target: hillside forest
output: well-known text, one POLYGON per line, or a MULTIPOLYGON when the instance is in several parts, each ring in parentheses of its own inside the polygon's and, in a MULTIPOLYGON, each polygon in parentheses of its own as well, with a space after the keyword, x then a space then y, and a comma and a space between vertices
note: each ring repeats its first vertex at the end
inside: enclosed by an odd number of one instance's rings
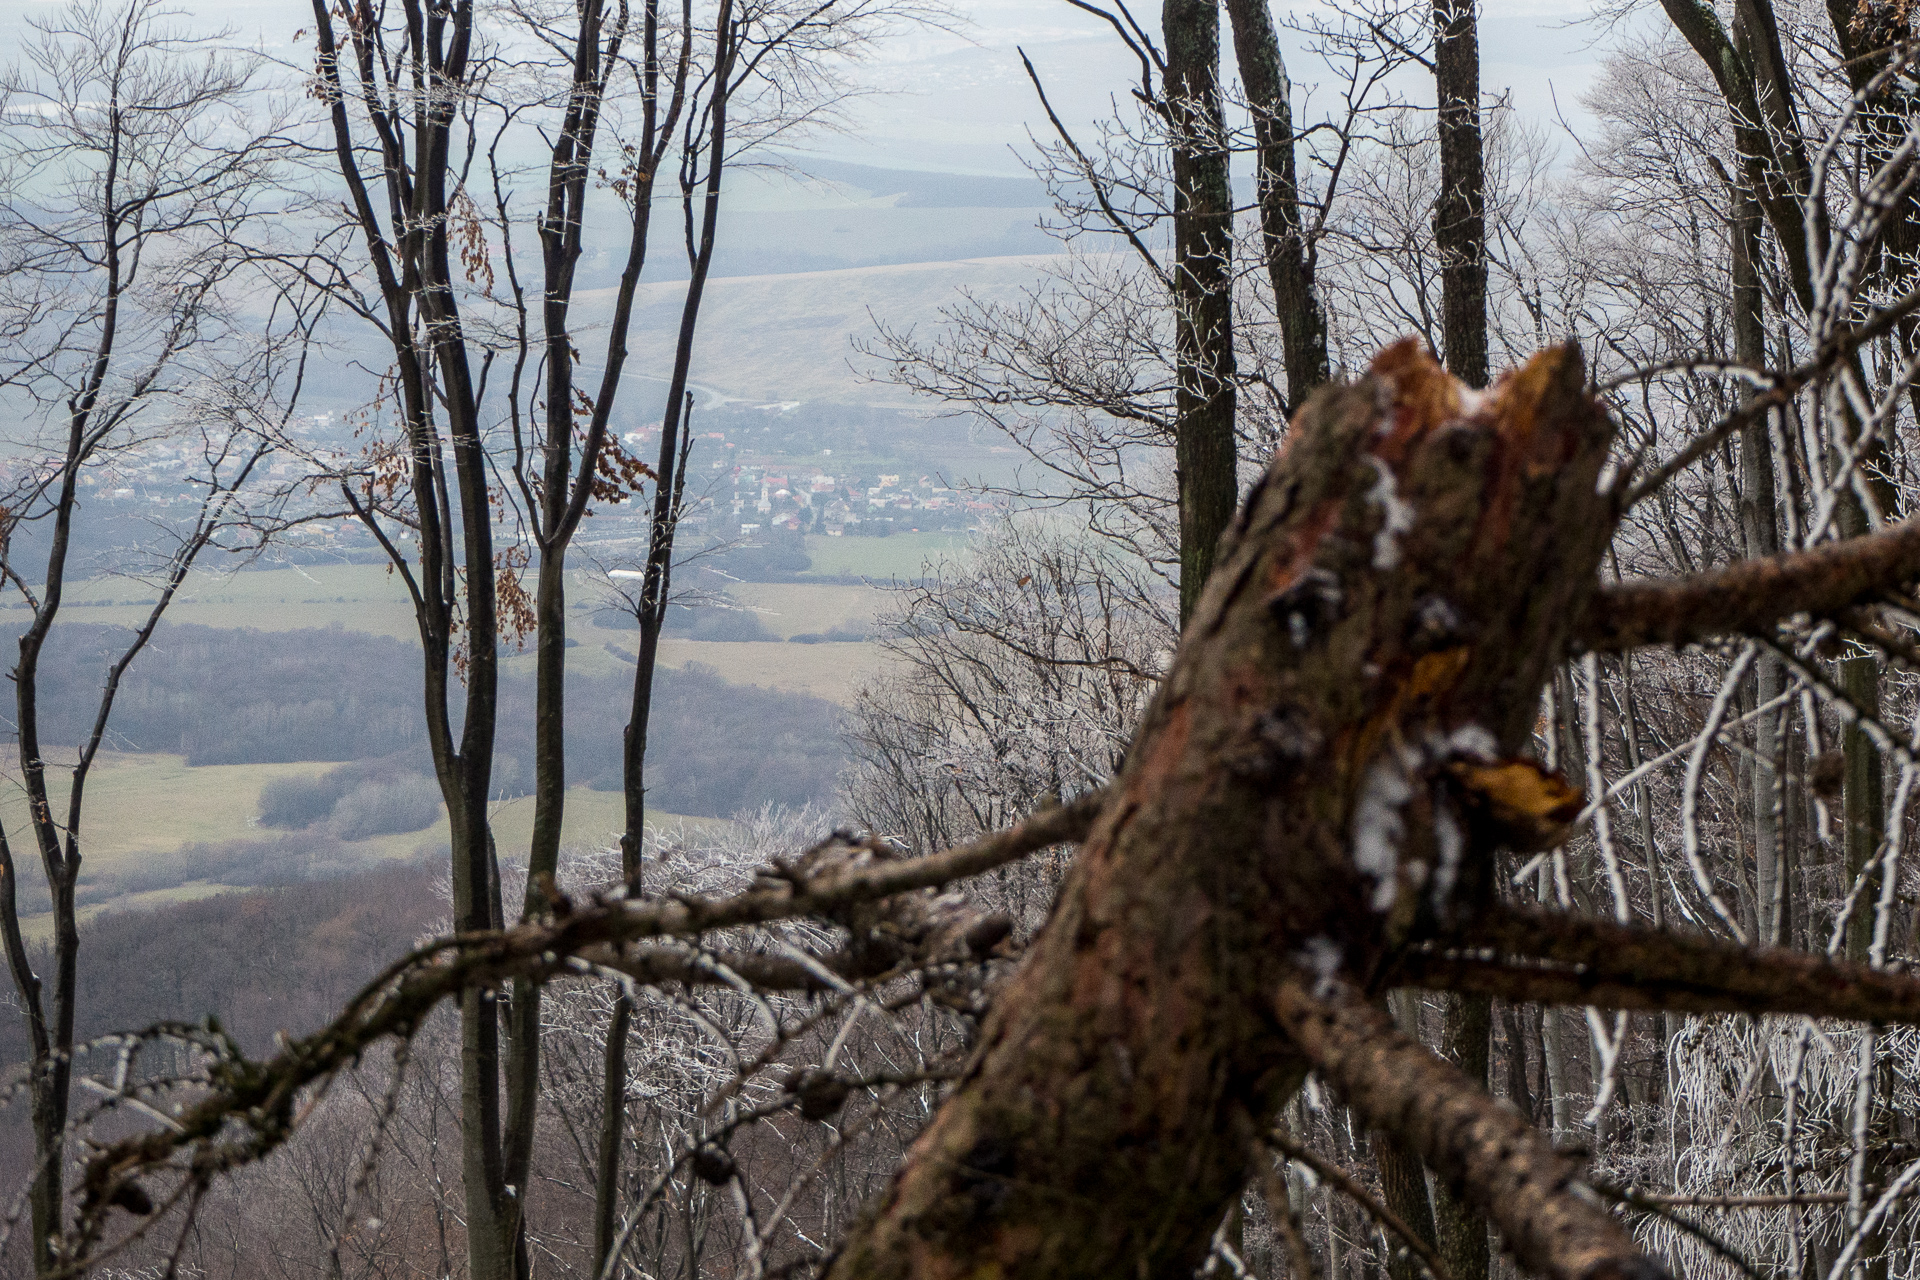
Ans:
POLYGON ((0 1272, 26 1280, 224 1278, 1238 1280, 1891 1280, 1920 1270, 1920 869, 1913 855, 1920 754, 1920 53, 1908 6, 1876 0, 1660 0, 1587 12, 1595 71, 1576 104, 1533 119, 1482 59, 1512 15, 1463 0, 1282 8, 1258 0, 1066 1, 1044 19, 1100 41, 1113 81, 981 41, 1029 104, 1022 177, 892 171, 832 159, 826 142, 875 127, 873 75, 1013 13, 920 0, 312 0, 260 41, 156 0, 48 0, 0 61, 0 626, 10 638, 0 805, 0 1272), (819 197, 803 219, 735 210, 781 182, 819 197), (815 244, 752 239, 769 226, 828 228, 815 244), (907 256, 939 232, 951 260, 907 256))

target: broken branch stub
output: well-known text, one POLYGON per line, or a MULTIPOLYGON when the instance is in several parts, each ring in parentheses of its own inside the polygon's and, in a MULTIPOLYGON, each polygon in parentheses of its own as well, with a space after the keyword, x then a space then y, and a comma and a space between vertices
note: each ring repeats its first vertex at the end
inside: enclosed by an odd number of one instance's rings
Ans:
POLYGON ((1490 895, 1492 848, 1550 839, 1567 814, 1570 790, 1516 757, 1534 722, 1540 689, 1587 605, 1616 515, 1596 484, 1613 428, 1588 394, 1577 349, 1549 350, 1484 394, 1469 393, 1410 341, 1384 351, 1361 383, 1316 394, 1231 529, 1177 655, 1040 937, 996 999, 967 1072, 830 1266, 837 1278, 1191 1276, 1227 1206, 1243 1186, 1255 1142, 1312 1063, 1275 1014, 1274 993, 1287 982, 1377 984, 1406 944, 1469 918, 1490 895))

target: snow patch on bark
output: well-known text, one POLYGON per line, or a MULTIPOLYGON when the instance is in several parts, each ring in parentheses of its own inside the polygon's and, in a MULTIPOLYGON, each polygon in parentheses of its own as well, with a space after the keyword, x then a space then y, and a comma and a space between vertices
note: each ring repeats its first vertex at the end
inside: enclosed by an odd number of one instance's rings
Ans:
POLYGON ((1453 730, 1444 740, 1443 755, 1450 759, 1468 759, 1480 763, 1491 763, 1498 757, 1498 744, 1492 733, 1480 725, 1469 723, 1453 730))
POLYGON ((1396 894, 1399 856, 1406 829, 1401 811, 1413 794, 1407 767, 1390 753, 1373 763, 1363 783, 1353 818, 1352 856, 1358 869, 1376 880, 1372 903, 1373 910, 1383 912, 1391 908, 1396 894))
POLYGON ((1317 935, 1308 939, 1299 955, 1299 961, 1316 979, 1312 994, 1318 999, 1324 999, 1331 995, 1341 972, 1343 957, 1340 947, 1329 936, 1317 935))
POLYGON ((1377 457, 1369 455, 1368 460, 1376 472, 1376 482, 1367 494, 1368 500, 1380 506, 1384 515, 1383 521, 1373 540, 1373 567, 1378 570, 1390 570, 1398 564, 1400 556, 1399 538, 1413 528, 1415 510, 1400 497, 1395 476, 1390 467, 1377 457))
POLYGON ((1439 857, 1439 864, 1434 873, 1432 885, 1432 900, 1443 915, 1457 882, 1466 844, 1465 838, 1448 805, 1443 802, 1435 805, 1434 820, 1435 836, 1439 857))

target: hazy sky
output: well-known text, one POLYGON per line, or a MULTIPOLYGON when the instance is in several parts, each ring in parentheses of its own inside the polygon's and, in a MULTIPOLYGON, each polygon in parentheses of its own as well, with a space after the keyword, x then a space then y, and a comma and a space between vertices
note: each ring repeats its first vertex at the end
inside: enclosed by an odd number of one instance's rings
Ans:
MULTIPOLYGON (((992 172, 1018 171, 1006 148, 1024 142, 1029 122, 1044 121, 1018 60, 1016 45, 1025 49, 1047 84, 1049 95, 1065 113, 1084 118, 1101 112, 1111 95, 1124 93, 1137 66, 1104 23, 1066 4, 1007 0, 971 0, 958 6, 974 23, 964 38, 935 33, 900 43, 883 54, 871 71, 874 80, 898 91, 866 108, 865 138, 823 140, 818 148, 846 159, 914 167, 953 167, 992 172)), ((1589 0, 1484 0, 1481 21, 1483 88, 1491 94, 1510 90, 1516 108, 1531 117, 1551 122, 1556 106, 1577 124, 1580 98, 1596 72, 1610 33, 1586 20, 1589 0)), ((1288 61, 1296 86, 1305 88, 1323 74, 1311 59, 1293 50, 1288 61)), ((1408 84, 1408 93, 1419 93, 1426 86, 1408 84)))
MULTIPOLYGON (((888 44, 862 73, 877 87, 892 91, 857 107, 858 131, 854 136, 820 138, 814 149, 842 159, 883 166, 1012 174, 1021 172, 1008 147, 1024 144, 1026 126, 1041 117, 1015 51, 1023 46, 1040 71, 1055 102, 1070 119, 1083 120, 1102 113, 1110 95, 1124 93, 1134 64, 1103 23, 1057 0, 955 0, 954 7, 972 23, 963 35, 928 32, 888 44)), ((1546 123, 1556 109, 1576 118, 1579 97, 1593 76, 1608 33, 1584 21, 1591 0, 1485 0, 1481 19, 1483 86, 1489 93, 1510 90, 1519 110, 1546 123)), ((211 24, 226 24, 268 46, 287 48, 293 32, 312 23, 304 0, 180 0, 181 9, 211 24)), ((0 0, 0 43, 12 50, 25 16, 54 9, 60 0, 0 0)), ((1307 86, 1320 75, 1309 58, 1289 58, 1296 84, 1307 86)))

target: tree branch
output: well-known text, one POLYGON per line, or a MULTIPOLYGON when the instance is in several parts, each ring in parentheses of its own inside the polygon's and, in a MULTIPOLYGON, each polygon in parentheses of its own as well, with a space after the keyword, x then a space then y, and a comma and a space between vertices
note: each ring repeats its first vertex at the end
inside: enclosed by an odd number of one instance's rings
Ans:
POLYGON ((1782 948, 1746 948, 1711 939, 1625 925, 1565 914, 1495 906, 1455 939, 1411 952, 1402 959, 1396 980, 1422 988, 1482 992, 1513 1001, 1647 1011, 1779 1013, 1920 1025, 1920 978, 1782 948))
POLYGON ((1760 632, 1797 613, 1829 615, 1871 600, 1877 593, 1920 577, 1920 520, 1916 518, 1868 536, 1824 544, 1799 553, 1741 561, 1727 567, 1679 579, 1626 583, 1600 587, 1573 639, 1576 650, 1614 652, 1652 644, 1680 646, 1717 635, 1760 632))
POLYGON ((1639 1251, 1627 1231, 1578 1187, 1578 1165, 1511 1108, 1502 1106, 1456 1068, 1397 1030, 1389 1016, 1346 987, 1337 987, 1321 999, 1293 981, 1280 985, 1273 1009, 1290 1038, 1368 1127, 1390 1131, 1415 1151, 1466 1200, 1492 1220, 1522 1268, 1554 1280, 1655 1280, 1666 1272, 1639 1251))
POLYGON ((717 929, 813 914, 849 924, 855 934, 847 950, 821 967, 878 973, 909 957, 939 963, 978 957, 1004 937, 1004 929, 981 931, 977 914, 952 910, 930 895, 890 904, 884 913, 859 913, 862 906, 975 875, 1047 847, 1083 838, 1105 800, 1105 792, 1091 792, 1033 815, 1017 826, 929 857, 903 860, 878 843, 837 837, 762 879, 772 882, 733 897, 634 904, 598 901, 582 908, 553 892, 553 916, 500 931, 460 934, 431 943, 396 962, 358 994, 329 1026, 257 1064, 238 1057, 215 1070, 210 1091, 176 1118, 176 1127, 128 1138, 99 1149, 85 1165, 74 1257, 84 1260, 100 1238, 107 1210, 137 1178, 187 1152, 196 1174, 248 1164, 280 1146, 294 1130, 294 1103, 301 1089, 349 1065, 382 1038, 410 1036, 437 1004, 467 989, 496 987, 518 977, 541 982, 579 971, 583 963, 599 964, 646 981, 720 981, 723 964, 772 987, 801 988, 824 985, 814 966, 769 955, 724 952, 716 959, 624 945, 647 937, 691 937, 717 929), (864 945, 859 926, 877 923, 885 915, 882 945, 864 945))

